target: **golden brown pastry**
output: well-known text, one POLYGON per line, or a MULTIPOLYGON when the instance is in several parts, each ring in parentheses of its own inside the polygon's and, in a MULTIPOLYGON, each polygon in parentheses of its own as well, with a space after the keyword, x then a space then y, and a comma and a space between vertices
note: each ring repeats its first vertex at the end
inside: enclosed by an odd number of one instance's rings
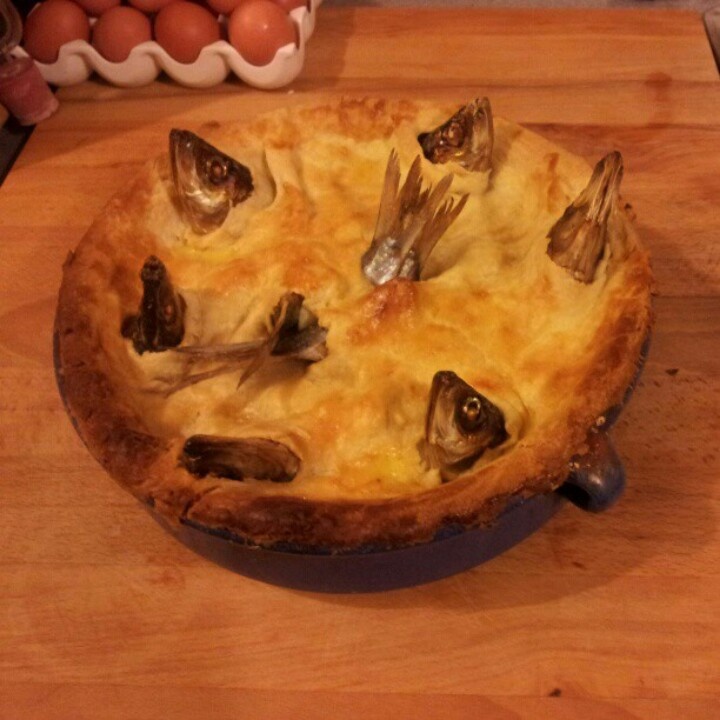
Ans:
POLYGON ((431 539, 445 524, 480 525, 492 521, 513 496, 550 491, 565 479, 571 458, 583 452, 588 431, 607 408, 619 403, 634 374, 651 321, 649 261, 618 195, 623 163, 618 153, 606 156, 596 168, 516 124, 492 117, 487 101, 471 103, 469 119, 449 126, 459 107, 407 101, 347 100, 333 105, 278 111, 206 136, 198 178, 177 176, 166 153, 147 166, 132 186, 110 202, 66 263, 56 322, 59 376, 68 409, 90 450, 117 481, 169 519, 224 529, 262 546, 283 542, 342 551, 364 545, 397 546, 431 539))

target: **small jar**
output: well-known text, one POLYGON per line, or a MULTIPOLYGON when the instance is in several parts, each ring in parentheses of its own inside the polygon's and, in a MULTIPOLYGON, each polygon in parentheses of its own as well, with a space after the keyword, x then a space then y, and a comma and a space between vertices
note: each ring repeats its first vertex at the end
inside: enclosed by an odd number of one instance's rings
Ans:
POLYGON ((33 125, 45 119, 54 113, 58 107, 58 101, 47 84, 34 61, 29 57, 12 57, 4 62, 0 62, 0 102, 7 110, 13 116, 23 125, 33 125))

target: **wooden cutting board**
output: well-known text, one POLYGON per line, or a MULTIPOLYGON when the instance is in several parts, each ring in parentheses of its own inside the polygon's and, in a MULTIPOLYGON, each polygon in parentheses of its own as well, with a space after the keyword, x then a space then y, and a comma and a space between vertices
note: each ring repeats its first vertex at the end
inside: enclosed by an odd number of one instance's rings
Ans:
POLYGON ((0 719, 228 718, 397 717, 434 718, 712 718, 720 716, 720 241, 720 83, 698 14, 669 11, 525 11, 385 9, 322 6, 303 74, 290 88, 263 93, 231 81, 210 91, 190 91, 162 81, 138 90, 121 90, 96 81, 60 91, 61 110, 35 131, 0 194, 0 719), (624 196, 636 209, 638 228, 651 248, 657 280, 657 324, 643 381, 613 434, 630 478, 626 495, 607 515, 591 516, 569 506, 531 539, 482 567, 431 585, 376 595, 338 596, 291 591, 248 580, 205 562, 165 534, 89 457, 64 414, 52 377, 51 328, 62 262, 110 196, 128 182, 146 159, 163 151, 171 126, 201 131, 205 125, 247 118, 267 109, 344 94, 421 97, 463 101, 486 93, 498 114, 520 122, 594 161, 613 148, 625 156, 624 196))

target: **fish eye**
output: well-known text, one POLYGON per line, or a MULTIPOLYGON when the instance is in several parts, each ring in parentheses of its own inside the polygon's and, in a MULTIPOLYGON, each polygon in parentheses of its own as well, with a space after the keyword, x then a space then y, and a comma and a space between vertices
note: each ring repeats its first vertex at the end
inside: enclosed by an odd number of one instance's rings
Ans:
POLYGON ((471 396, 464 401, 463 408, 463 413, 468 420, 474 421, 481 414, 482 408, 479 398, 476 396, 471 396))
POLYGON ((458 146, 463 142, 465 133, 463 128, 459 122, 452 122, 448 127, 445 136, 446 141, 453 146, 458 146))
POLYGON ((469 395, 462 403, 458 409, 458 421, 463 430, 470 432, 477 430, 484 423, 485 417, 483 406, 480 398, 476 395, 469 395))
POLYGON ((228 173, 227 163, 215 158, 208 160, 206 167, 207 176, 210 181, 216 184, 226 180, 228 173))

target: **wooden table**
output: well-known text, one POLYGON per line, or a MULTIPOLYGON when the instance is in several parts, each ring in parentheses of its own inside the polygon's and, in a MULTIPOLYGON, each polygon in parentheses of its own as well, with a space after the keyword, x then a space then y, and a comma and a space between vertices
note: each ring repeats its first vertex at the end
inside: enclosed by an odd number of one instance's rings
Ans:
POLYGON ((510 11, 337 8, 323 6, 304 72, 291 88, 265 94, 231 82, 210 91, 189 91, 164 82, 128 91, 93 82, 60 91, 61 111, 37 129, 0 192, 0 548, 0 718, 9 719, 343 718, 641 718, 671 720, 720 717, 720 197, 720 84, 699 15, 666 11, 510 11), (62 410, 52 372, 51 327, 62 262, 108 198, 131 178, 142 162, 164 149, 168 128, 247 118, 265 109, 346 93, 437 97, 462 102, 481 93, 490 95, 496 113, 525 124, 592 160, 617 147, 627 159, 624 193, 636 210, 639 229, 652 250, 657 278, 657 324, 644 378, 614 434, 630 478, 623 500, 605 515, 592 516, 569 506, 529 540, 482 567, 431 585, 374 595, 321 595, 264 585, 210 565, 165 534, 89 457, 62 410))

